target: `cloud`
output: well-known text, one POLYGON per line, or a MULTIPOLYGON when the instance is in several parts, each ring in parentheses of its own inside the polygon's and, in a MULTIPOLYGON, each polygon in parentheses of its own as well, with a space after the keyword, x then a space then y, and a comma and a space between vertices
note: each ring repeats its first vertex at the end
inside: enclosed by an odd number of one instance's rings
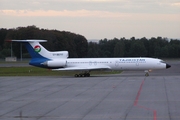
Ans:
POLYGON ((179 2, 176 1, 178 0, 165 0, 167 1, 162 0, 156 1, 158 0, 33 0, 29 1, 25 0, 24 1, 20 0, 0 0, 0 5, 1 5, 0 9, 3 10, 29 10, 33 11, 45 10, 64 11, 62 10, 75 11, 81 10, 98 11, 104 11, 115 12, 134 13, 170 13, 168 12, 175 13, 173 12, 177 13, 177 6, 179 6, 179 2))
POLYGON ((60 11, 52 10, 0 10, 0 15, 3 16, 9 16, 26 17, 77 17, 94 17, 95 19, 98 18, 105 18, 114 19, 125 20, 129 19, 134 20, 165 20, 174 21, 180 20, 180 15, 178 14, 155 14, 137 13, 124 13, 118 12, 100 11, 92 11, 83 9, 81 10, 77 10, 73 11, 65 10, 60 11))
POLYGON ((171 6, 173 6, 180 7, 180 2, 174 2, 176 3, 172 3, 171 6))
POLYGON ((29 1, 25 0, 0 0, 0 15, 1 27, 13 27, 31 25, 36 25, 45 28, 50 28, 54 29, 74 31, 78 33, 81 33, 91 38, 107 37, 105 35, 113 37, 117 36, 130 36, 134 35, 153 36, 165 30, 167 31, 166 34, 162 34, 165 36, 179 36, 180 20, 180 2, 177 0, 33 0, 29 1), (95 32, 88 32, 90 31, 97 31, 95 32), (102 33, 100 36, 100 32, 102 33), (94 36, 96 33, 96 37, 94 36))
POLYGON ((90 2, 117 2, 126 1, 124 0, 83 0, 81 1, 90 2))
POLYGON ((53 10, 0 10, 0 15, 14 16, 31 17, 44 17, 42 16, 49 17, 57 16, 68 17, 107 17, 105 18, 110 17, 114 17, 112 18, 119 17, 123 17, 128 15, 124 13, 109 12, 107 11, 97 11, 81 10, 70 11, 68 10, 57 11, 53 10))

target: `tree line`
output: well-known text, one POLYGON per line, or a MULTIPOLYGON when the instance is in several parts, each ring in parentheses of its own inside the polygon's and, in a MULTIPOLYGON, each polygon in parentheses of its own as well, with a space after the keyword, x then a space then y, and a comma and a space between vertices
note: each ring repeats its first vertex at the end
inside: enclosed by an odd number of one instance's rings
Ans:
MULTIPOLYGON (((10 56, 11 52, 11 44, 7 42, 4 41, 14 39, 18 40, 25 39, 39 39, 48 40, 47 42, 43 43, 41 43, 44 47, 50 51, 65 51, 65 50, 69 51, 69 56, 72 57, 79 57, 81 58, 87 55, 88 42, 87 41, 85 37, 81 35, 69 32, 64 31, 52 30, 44 29, 40 29, 35 26, 29 26, 25 27, 20 27, 12 29, 0 29, 0 58, 4 58, 6 56, 10 56)), ((20 57, 20 44, 18 43, 13 42, 12 45, 13 52, 14 56, 20 57)), ((30 57, 25 47, 23 45, 22 49, 23 57, 30 57)))
POLYGON ((110 40, 104 39, 99 41, 99 43, 95 43, 91 42, 88 44, 88 56, 91 57, 98 57, 96 56, 105 57, 145 57, 164 58, 180 58, 180 41, 177 39, 170 39, 159 37, 155 38, 153 37, 149 39, 148 39, 144 37, 140 39, 135 39, 135 37, 133 37, 129 39, 121 38, 119 39, 115 38, 110 40))
MULTIPOLYGON (((119 38, 109 39, 102 39, 98 41, 100 42, 88 42, 86 38, 84 36, 77 34, 65 31, 51 30, 45 29, 41 29, 35 26, 29 26, 25 27, 21 27, 10 29, 1 28, 0 31, 0 58, 4 58, 11 55, 11 44, 7 42, 5 42, 5 40, 12 39, 40 39, 49 40, 45 43, 41 43, 44 47, 51 51, 62 51, 66 50, 69 51, 69 57, 74 58, 78 57, 79 58, 85 57, 89 58, 100 57, 145 57, 166 58, 180 58, 180 41, 177 39, 170 39, 159 37, 155 38, 155 37, 148 39, 144 37, 139 39, 133 37, 129 39, 123 38, 125 37, 118 39, 119 38)), ((20 56, 20 50, 21 48, 19 43, 13 43, 12 46, 13 51, 13 55, 19 58, 20 56)), ((23 57, 30 57, 27 51, 23 45, 22 49, 23 57)))

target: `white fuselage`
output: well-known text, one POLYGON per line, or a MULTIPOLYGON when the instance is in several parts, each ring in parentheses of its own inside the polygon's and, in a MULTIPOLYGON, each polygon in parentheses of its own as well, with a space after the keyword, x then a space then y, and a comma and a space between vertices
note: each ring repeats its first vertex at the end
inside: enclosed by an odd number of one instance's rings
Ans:
POLYGON ((102 68, 107 66, 108 67, 112 70, 144 70, 161 69, 165 69, 166 67, 166 63, 159 59, 149 58, 78 58, 76 59, 72 58, 70 59, 70 58, 65 60, 67 61, 66 65, 67 69, 69 67, 84 67, 91 68, 102 67, 102 68))

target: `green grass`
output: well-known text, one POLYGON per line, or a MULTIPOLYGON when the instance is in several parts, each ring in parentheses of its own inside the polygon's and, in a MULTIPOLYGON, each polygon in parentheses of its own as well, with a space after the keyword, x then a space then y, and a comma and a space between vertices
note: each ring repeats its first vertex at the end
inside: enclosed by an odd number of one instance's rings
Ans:
MULTIPOLYGON (((73 75, 80 72, 78 71, 54 71, 47 69, 40 68, 34 67, 0 67, 0 76, 75 76, 73 75)), ((120 71, 107 71, 109 72, 105 71, 92 71, 91 73, 92 75, 97 74, 118 74, 122 72, 120 71)))

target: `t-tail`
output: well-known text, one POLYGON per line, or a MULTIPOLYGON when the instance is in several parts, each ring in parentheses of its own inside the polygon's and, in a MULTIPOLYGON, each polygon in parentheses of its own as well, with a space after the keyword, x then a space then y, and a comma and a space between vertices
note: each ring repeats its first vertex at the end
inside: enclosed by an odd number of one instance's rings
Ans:
POLYGON ((66 60, 68 57, 68 51, 61 51, 51 52, 44 48, 39 42, 45 42, 48 40, 36 40, 32 39, 34 40, 9 40, 7 41, 18 42, 24 43, 24 44, 30 55, 32 59, 31 60, 29 63, 31 65, 39 67, 48 68, 61 68, 66 66, 66 60))

